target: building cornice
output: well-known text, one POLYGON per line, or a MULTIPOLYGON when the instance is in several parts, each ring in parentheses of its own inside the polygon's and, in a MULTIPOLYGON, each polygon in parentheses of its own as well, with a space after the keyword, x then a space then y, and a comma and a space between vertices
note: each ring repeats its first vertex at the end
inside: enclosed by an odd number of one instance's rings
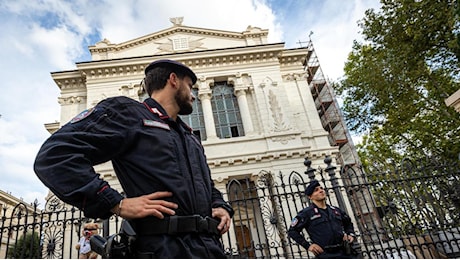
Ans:
POLYGON ((85 74, 78 70, 72 70, 74 71, 52 72, 51 74, 52 78, 63 93, 67 90, 71 91, 70 90, 74 91, 76 89, 80 89, 85 90, 86 88, 86 79, 85 74))
POLYGON ((306 156, 312 159, 324 158, 325 156, 329 156, 334 155, 338 153, 337 149, 318 149, 312 152, 311 149, 303 149, 298 149, 288 150, 269 152, 262 154, 258 154, 243 156, 229 157, 217 159, 208 159, 208 164, 211 169, 216 168, 250 164, 254 163, 271 162, 274 160, 292 159, 299 158, 305 158, 306 156))
MULTIPOLYGON (((278 62, 280 55, 284 50, 284 43, 278 43, 274 44, 268 44, 251 46, 220 49, 199 51, 176 54, 169 54, 135 57, 106 60, 102 60, 77 63, 77 67, 82 76, 82 79, 86 77, 86 81, 99 79, 106 80, 107 77, 143 77, 145 67, 154 60, 161 59, 172 59, 183 63, 193 69, 200 68, 204 68, 216 66, 243 65, 264 62, 278 62)), ((64 82, 68 84, 60 83, 67 86, 70 82, 64 82)), ((72 75, 75 79, 77 75, 72 75)))
POLYGON ((106 81, 108 77, 119 77, 142 78, 144 75, 144 68, 152 61, 158 59, 171 59, 180 61, 193 69, 214 67, 233 66, 246 66, 252 64, 256 64, 260 66, 265 62, 279 62, 281 67, 289 70, 289 68, 298 69, 303 62, 308 52, 307 48, 289 49, 284 49, 284 43, 258 45, 239 48, 241 47, 199 51, 177 54, 158 55, 94 61, 83 62, 77 63, 77 70, 51 73, 53 79, 62 91, 74 91, 79 89, 86 90, 86 84, 88 80, 95 81, 99 80, 106 81))
POLYGON ((307 47, 303 48, 289 49, 287 49, 280 53, 279 58, 280 64, 285 67, 290 66, 295 66, 297 67, 304 64, 307 57, 308 51, 309 51, 307 47))

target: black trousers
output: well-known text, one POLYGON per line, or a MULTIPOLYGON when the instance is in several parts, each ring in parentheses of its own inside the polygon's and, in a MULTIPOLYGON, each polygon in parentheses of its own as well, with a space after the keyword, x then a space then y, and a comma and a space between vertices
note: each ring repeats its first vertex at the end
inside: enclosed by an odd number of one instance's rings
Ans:
POLYGON ((210 258, 218 259, 227 258, 224 252, 222 244, 217 236, 207 234, 191 233, 190 234, 168 235, 138 236, 135 243, 135 250, 137 258, 158 258, 162 259, 175 258, 189 259, 210 258))
POLYGON ((328 252, 326 251, 315 257, 318 259, 356 259, 359 257, 356 255, 349 255, 345 254, 344 250, 337 250, 339 251, 332 252, 328 252))

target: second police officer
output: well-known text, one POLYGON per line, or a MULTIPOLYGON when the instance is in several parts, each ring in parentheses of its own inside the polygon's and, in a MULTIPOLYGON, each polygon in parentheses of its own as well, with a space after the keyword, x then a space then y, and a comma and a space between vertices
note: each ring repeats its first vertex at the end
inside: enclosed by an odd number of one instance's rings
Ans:
POLYGON ((296 217, 292 220, 288 235, 300 245, 312 253, 318 258, 328 259, 329 258, 355 258, 355 254, 348 252, 346 247, 350 246, 348 249, 350 249, 355 236, 354 231, 353 224, 350 218, 344 211, 337 207, 326 204, 326 193, 317 180, 313 180, 305 190, 305 195, 313 202, 310 206, 300 211, 296 217), (312 243, 308 242, 301 233, 305 228, 312 243))

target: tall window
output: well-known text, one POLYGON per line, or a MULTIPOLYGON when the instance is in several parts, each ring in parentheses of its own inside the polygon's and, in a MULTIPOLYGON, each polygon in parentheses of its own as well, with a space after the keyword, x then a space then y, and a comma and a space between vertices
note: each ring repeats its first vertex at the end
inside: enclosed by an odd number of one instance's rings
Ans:
POLYGON ((211 101, 217 136, 220 138, 229 138, 241 136, 244 136, 244 132, 240 113, 236 97, 233 93, 233 87, 228 85, 226 82, 215 82, 213 89, 212 97, 211 101))
POLYGON ((201 103, 201 102, 198 97, 198 89, 194 88, 193 87, 192 92, 196 98, 194 103, 193 101, 193 112, 189 115, 181 115, 180 118, 192 128, 195 135, 197 135, 202 141, 206 140, 206 132, 205 128, 204 119, 201 103))

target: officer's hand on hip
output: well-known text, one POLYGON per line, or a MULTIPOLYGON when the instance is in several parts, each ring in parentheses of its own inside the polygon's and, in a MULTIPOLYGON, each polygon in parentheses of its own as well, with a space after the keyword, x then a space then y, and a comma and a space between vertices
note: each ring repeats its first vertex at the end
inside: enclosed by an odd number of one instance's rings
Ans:
POLYGON ((226 233, 229 229, 230 227, 231 219, 229 214, 228 211, 223 208, 219 207, 217 208, 213 208, 212 211, 212 217, 220 219, 220 222, 217 228, 220 230, 221 234, 222 234, 226 233))
POLYGON ((172 192, 161 191, 141 196, 140 197, 128 198, 123 199, 122 203, 116 206, 111 212, 118 212, 117 214, 126 219, 130 219, 143 218, 149 216, 154 216, 158 218, 163 219, 165 214, 170 215, 175 215, 175 210, 179 206, 175 203, 166 201, 160 198, 172 197, 172 192))
POLYGON ((308 251, 312 252, 315 256, 316 256, 324 252, 324 250, 317 244, 311 244, 308 249, 308 251))

